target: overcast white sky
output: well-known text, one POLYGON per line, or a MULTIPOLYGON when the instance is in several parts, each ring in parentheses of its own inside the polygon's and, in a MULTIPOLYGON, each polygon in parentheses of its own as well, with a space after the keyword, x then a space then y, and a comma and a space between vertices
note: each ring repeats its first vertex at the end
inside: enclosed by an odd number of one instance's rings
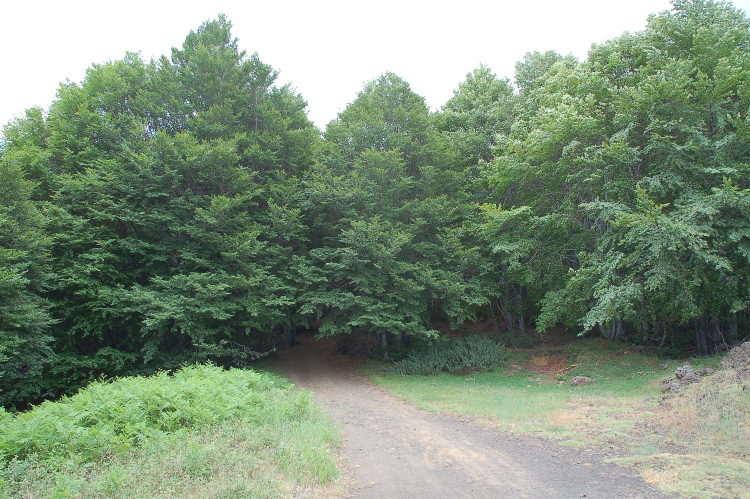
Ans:
MULTIPOLYGON (((552 49, 584 59, 592 43, 601 43, 626 31, 642 31, 649 15, 671 8, 668 0, 522 0, 518 1, 482 0, 443 1, 379 0, 364 2, 353 0, 245 0, 161 1, 71 0, 67 1, 3 0, 0 6, 0 45, 3 49, 0 83, 0 126, 32 106, 49 107, 60 83, 66 79, 81 81, 89 65, 123 58, 126 51, 140 51, 145 61, 171 52, 171 47, 181 45, 189 31, 198 28, 203 21, 227 14, 242 50, 259 53, 260 59, 280 71, 279 83, 291 82, 308 102, 309 117, 322 128, 352 101, 365 82, 391 70, 407 80, 434 110, 440 108, 469 71, 484 63, 500 76, 513 77, 514 65, 527 51, 552 49)), ((734 4, 748 13, 750 0, 738 0, 734 4)))

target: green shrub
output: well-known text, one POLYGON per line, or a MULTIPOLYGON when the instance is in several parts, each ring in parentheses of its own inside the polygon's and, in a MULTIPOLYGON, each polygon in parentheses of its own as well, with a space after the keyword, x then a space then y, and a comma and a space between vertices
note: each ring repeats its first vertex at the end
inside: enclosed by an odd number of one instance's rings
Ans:
POLYGON ((403 375, 422 375, 435 374, 442 371, 457 374, 479 371, 488 371, 504 365, 506 356, 504 346, 485 336, 473 335, 460 338, 454 338, 430 345, 426 349, 410 353, 406 358, 395 363, 394 371, 403 375))
POLYGON ((56 402, 46 402, 30 411, 13 415, 0 412, 0 465, 14 458, 20 460, 30 458, 53 466, 73 456, 82 461, 90 461, 104 455, 126 451, 164 435, 234 420, 262 423, 275 419, 299 419, 307 409, 309 398, 308 394, 293 392, 288 396, 288 383, 269 375, 247 370, 225 370, 212 365, 200 365, 185 368, 172 374, 162 373, 149 377, 128 377, 109 382, 95 382, 75 395, 56 402))
POLYGON ((55 402, 47 402, 26 413, 12 414, 0 408, 0 497, 291 497, 296 490, 330 486, 339 473, 332 451, 338 440, 338 427, 309 400, 309 393, 296 390, 288 382, 277 377, 248 370, 224 370, 212 365, 186 367, 171 375, 163 373, 146 378, 132 377, 109 382, 96 382, 74 396, 55 402))

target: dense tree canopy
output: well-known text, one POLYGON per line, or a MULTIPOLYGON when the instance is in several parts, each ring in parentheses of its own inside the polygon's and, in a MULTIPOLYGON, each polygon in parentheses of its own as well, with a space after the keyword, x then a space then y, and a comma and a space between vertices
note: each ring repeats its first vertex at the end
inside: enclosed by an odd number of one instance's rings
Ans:
POLYGON ((579 253, 580 264, 564 290, 547 296, 542 323, 549 326, 562 316, 588 329, 597 326, 609 336, 636 334, 644 341, 663 341, 678 336, 696 337, 698 350, 712 353, 737 335, 738 321, 745 325, 744 312, 748 304, 748 269, 746 204, 749 157, 747 134, 750 29, 747 18, 725 3, 678 1, 672 11, 651 18, 644 33, 627 35, 593 48, 582 68, 588 88, 574 88, 567 99, 591 100, 592 134, 581 128, 573 137, 557 142, 561 155, 550 166, 572 163, 576 183, 586 189, 576 198, 583 232, 592 232, 592 245, 579 253), (603 88, 599 93, 591 92, 594 81, 603 88), (566 159, 565 151, 573 148, 578 152, 566 159), (571 301, 580 304, 571 314, 571 301))
POLYGON ((305 115, 305 102, 288 87, 273 87, 276 73, 255 56, 247 58, 230 36, 231 25, 222 16, 189 34, 181 50, 175 49, 171 58, 144 63, 137 54, 128 54, 125 59, 91 67, 81 85, 64 83, 46 119, 36 111, 6 128, 2 175, 13 183, 17 203, 1 214, 21 221, 24 232, 42 230, 50 238, 8 233, 8 267, 16 283, 9 291, 17 300, 35 290, 34 300, 26 300, 27 340, 9 332, 7 342, 48 342, 40 328, 53 337, 56 355, 49 363, 41 394, 54 394, 105 373, 109 375, 176 365, 190 358, 249 358, 262 348, 258 345, 269 332, 288 324, 295 311, 295 266, 304 265, 304 229, 298 204, 301 197, 294 178, 311 166, 319 135, 305 115), (44 280, 37 267, 43 263, 49 267, 49 277, 44 280), (37 208, 28 200, 39 199, 37 208))
POLYGON ((289 85, 276 86, 277 70, 241 50, 224 15, 202 25, 168 56, 146 62, 137 54, 90 67, 81 83, 64 82, 48 113, 34 108, 4 127, 0 163, 0 404, 18 406, 68 392, 97 377, 152 371, 202 359, 237 365, 275 347, 279 334, 291 345, 296 328, 314 326, 321 335, 357 335, 375 342, 384 358, 394 355, 394 345, 414 347, 468 321, 487 318, 509 342, 531 328, 551 331, 562 325, 581 333, 715 353, 747 333, 750 285, 750 22, 730 4, 705 0, 674 0, 672 10, 651 16, 645 30, 593 46, 584 62, 552 51, 527 53, 516 65, 515 86, 483 66, 471 71, 440 110, 432 112, 405 80, 389 72, 371 81, 321 134, 306 117, 306 101, 289 85))
POLYGON ((327 128, 325 136, 331 150, 308 180, 308 199, 313 233, 324 237, 310 253, 319 268, 317 282, 305 296, 307 308, 322 317, 321 334, 362 333, 376 335, 387 359, 389 336, 400 342, 404 336, 430 337, 438 334, 432 328, 432 320, 439 315, 457 324, 473 313, 470 306, 482 300, 473 289, 473 276, 467 271, 461 232, 460 210, 445 193, 462 187, 452 168, 451 157, 424 101, 399 76, 389 73, 369 83, 353 102, 327 128))

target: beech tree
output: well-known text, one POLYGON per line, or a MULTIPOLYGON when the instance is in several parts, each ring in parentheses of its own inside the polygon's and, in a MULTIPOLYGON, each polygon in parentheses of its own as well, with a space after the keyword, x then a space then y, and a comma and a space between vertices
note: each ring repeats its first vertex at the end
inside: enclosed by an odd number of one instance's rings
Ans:
MULTIPOLYGON (((649 344, 694 339, 700 352, 715 352, 737 335, 739 315, 748 303, 746 272, 747 263, 745 222, 742 218, 745 202, 748 158, 747 135, 747 93, 749 24, 747 18, 729 4, 699 1, 675 1, 672 10, 651 18, 643 34, 626 36, 593 49, 584 68, 588 81, 607 79, 609 102, 591 94, 609 125, 590 153, 573 156, 577 162, 588 157, 595 160, 582 180, 596 198, 581 199, 580 211, 595 241, 594 247, 579 249, 581 267, 574 269, 566 289, 547 296, 540 326, 549 326, 559 317, 577 318, 584 329, 599 328, 608 338, 627 334, 649 344)), ((580 132, 576 132, 576 142, 582 144, 580 132)))
POLYGON ((463 245, 460 211, 446 193, 461 190, 459 169, 453 170, 444 140, 435 127, 433 118, 421 97, 413 93, 407 83, 395 75, 388 73, 369 83, 353 102, 328 126, 325 136, 331 147, 308 182, 309 213, 313 221, 313 232, 321 236, 320 246, 310 252, 319 270, 305 297, 306 309, 322 318, 321 335, 359 333, 376 336, 387 359, 390 341, 400 342, 405 337, 435 337, 432 321, 439 318, 458 324, 475 313, 476 303, 483 301, 475 283, 476 275, 471 268, 473 254, 463 245))
POLYGON ((254 55, 248 58, 231 35, 231 24, 223 16, 190 33, 181 49, 174 49, 172 58, 144 63, 138 54, 129 54, 122 60, 92 66, 81 84, 63 83, 46 121, 33 117, 19 123, 7 139, 3 160, 3 173, 13 164, 38 184, 24 187, 29 197, 45 203, 45 231, 49 234, 50 276, 43 289, 35 284, 39 303, 50 302, 46 333, 54 339, 55 361, 48 365, 40 395, 61 393, 103 374, 115 375, 175 366, 193 358, 240 363, 255 356, 277 329, 289 326, 297 310, 296 267, 305 268, 305 231, 299 205, 298 177, 312 164, 318 133, 305 114, 305 102, 290 86, 274 87, 276 72, 254 55))
POLYGON ((508 136, 513 119, 514 107, 517 99, 508 80, 499 79, 484 65, 467 74, 466 80, 460 84, 437 117, 438 128, 448 136, 452 147, 458 154, 456 161, 460 162, 464 167, 475 166, 481 161, 488 162, 494 158, 492 149, 496 146, 499 137, 508 136))

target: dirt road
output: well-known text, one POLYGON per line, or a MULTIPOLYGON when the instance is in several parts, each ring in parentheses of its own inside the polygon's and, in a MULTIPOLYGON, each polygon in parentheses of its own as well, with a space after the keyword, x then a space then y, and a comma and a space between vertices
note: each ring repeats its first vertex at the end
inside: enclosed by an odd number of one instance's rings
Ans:
POLYGON ((438 414, 423 411, 393 396, 361 375, 349 359, 335 354, 333 343, 315 341, 311 336, 302 336, 300 345, 280 352, 279 367, 284 370, 295 384, 313 392, 314 399, 339 421, 344 431, 343 461, 352 476, 351 498, 575 498, 579 497, 598 498, 652 498, 663 497, 627 470, 603 463, 594 456, 541 439, 511 435, 491 428, 465 416, 438 414))

